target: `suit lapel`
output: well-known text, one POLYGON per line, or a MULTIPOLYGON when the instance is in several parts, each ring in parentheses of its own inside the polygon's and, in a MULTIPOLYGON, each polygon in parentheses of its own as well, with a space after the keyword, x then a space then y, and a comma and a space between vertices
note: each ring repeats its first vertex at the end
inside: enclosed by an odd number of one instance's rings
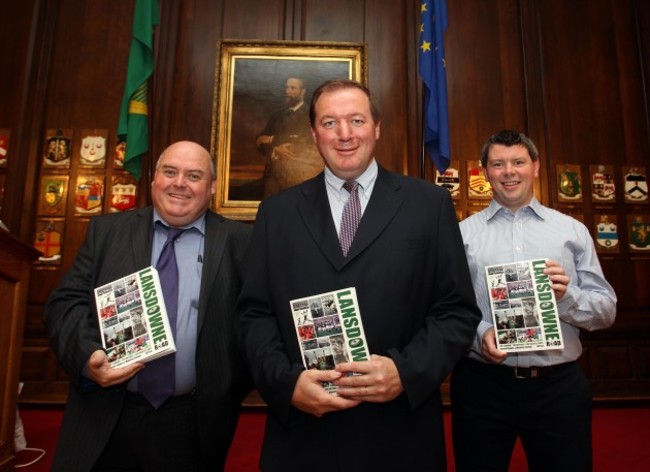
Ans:
POLYGON ((132 227, 132 247, 135 266, 138 269, 147 267, 151 265, 151 255, 153 240, 153 211, 151 206, 143 209, 137 210, 136 217, 137 224, 132 227))
POLYGON ((220 217, 209 211, 206 214, 204 248, 203 265, 201 279, 201 286, 199 298, 198 317, 198 332, 200 332, 205 319, 206 309, 205 304, 210 287, 215 287, 215 280, 221 265, 227 239, 227 231, 219 231, 220 217))
POLYGON ((334 223, 332 217, 324 179, 324 172, 313 179, 306 182, 302 189, 302 199, 298 204, 298 211, 303 221, 315 242, 318 247, 333 266, 339 269, 345 262, 339 242, 334 223))
POLYGON ((365 210, 347 258, 343 257, 335 226, 332 220, 331 211, 325 185, 323 173, 305 184, 302 191, 303 198, 297 207, 302 219, 316 243, 331 264, 339 270, 352 260, 377 238, 393 218, 404 200, 399 192, 400 186, 394 176, 380 166, 378 170, 378 176, 369 202, 365 210))
POLYGON ((403 198, 399 192, 400 186, 395 177, 380 166, 378 170, 378 174, 371 197, 364 212, 347 257, 346 263, 351 261, 375 240, 383 231, 393 218, 396 213, 403 202, 403 198))

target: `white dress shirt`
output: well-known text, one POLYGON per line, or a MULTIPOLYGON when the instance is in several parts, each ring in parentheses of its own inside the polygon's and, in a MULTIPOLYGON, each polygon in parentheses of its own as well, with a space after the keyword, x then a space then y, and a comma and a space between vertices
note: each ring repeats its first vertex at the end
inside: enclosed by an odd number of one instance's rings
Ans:
MULTIPOLYGON (((343 209, 350 195, 348 191, 342 188, 346 181, 341 179, 334 174, 327 166, 325 169, 325 179, 328 198, 332 215, 336 228, 338 234, 340 234, 340 225, 343 209)), ((363 174, 356 179, 359 185, 358 192, 361 208, 361 214, 362 216, 370 198, 378 173, 378 167, 376 161, 373 159, 363 174)))

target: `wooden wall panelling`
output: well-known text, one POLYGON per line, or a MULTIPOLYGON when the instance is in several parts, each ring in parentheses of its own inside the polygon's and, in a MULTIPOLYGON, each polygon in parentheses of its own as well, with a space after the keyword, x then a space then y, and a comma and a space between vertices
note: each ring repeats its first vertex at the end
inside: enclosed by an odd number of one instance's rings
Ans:
POLYGON ((23 402, 42 404, 61 404, 66 402, 68 394, 68 377, 66 372, 61 368, 55 355, 47 346, 34 345, 26 344, 23 349, 23 363, 21 371, 21 381, 25 383, 19 399, 23 402))
MULTIPOLYGON (((371 1, 366 0, 362 1, 333 0, 326 2, 315 0, 304 0, 302 11, 302 23, 304 27, 304 39, 310 41, 330 41, 363 42, 369 28, 374 28, 379 25, 373 25, 366 21, 365 8, 372 8, 381 9, 385 2, 381 0, 371 1)), ((396 6, 401 6, 403 0, 393 1, 396 6)))
MULTIPOLYGON (((650 262, 647 257, 632 257, 628 250, 625 222, 631 206, 623 202, 620 165, 647 165, 650 148, 646 139, 648 122, 644 102, 638 98, 645 96, 643 77, 641 73, 637 25, 632 1, 570 2, 555 0, 537 3, 540 21, 539 27, 544 68, 544 88, 548 114, 548 131, 549 175, 553 177, 555 164, 567 163, 580 164, 585 170, 591 162, 615 165, 616 170, 618 199, 612 210, 618 216, 621 247, 620 255, 602 261, 605 273, 617 292, 619 299, 618 317, 615 327, 626 324, 629 310, 644 310, 643 316, 648 317, 648 300, 644 287, 650 273, 650 262)), ((589 196, 589 184, 583 178, 585 200, 577 212, 583 214, 588 227, 592 226, 594 207, 589 196)), ((552 203, 557 206, 557 182, 552 178, 550 185, 552 203)), ((569 210, 571 205, 560 205, 560 209, 569 210)))
MULTIPOLYGON (((152 181, 153 171, 158 157, 169 142, 172 122, 170 102, 177 88, 174 82, 174 72, 176 68, 176 51, 178 40, 178 32, 182 23, 181 7, 188 2, 161 1, 159 5, 159 14, 160 24, 154 31, 154 70, 150 95, 151 99, 150 114, 151 118, 150 127, 150 150, 143 168, 142 178, 147 182, 152 181)), ((147 187, 146 205, 151 203, 149 192, 147 187)))
POLYGON ((618 199, 607 212, 616 213, 619 224, 620 254, 600 256, 605 275, 616 291, 618 298, 617 320, 612 328, 582 335, 589 354, 594 395, 598 398, 647 398, 650 391, 648 382, 638 377, 638 348, 647 348, 650 319, 648 296, 645 289, 650 271, 650 261, 647 256, 631 256, 627 244, 626 216, 631 207, 623 202, 621 165, 648 165, 648 122, 646 104, 638 98, 647 96, 639 58, 648 55, 640 51, 639 29, 648 24, 648 16, 636 18, 634 1, 570 2, 555 0, 534 2, 539 24, 540 51, 546 119, 547 168, 550 202, 561 211, 580 214, 594 235, 592 215, 600 210, 591 202, 588 165, 600 163, 615 166, 618 199), (562 162, 582 165, 584 202, 579 205, 558 204, 555 165, 562 162))
POLYGON ((521 30, 519 6, 517 1, 484 2, 479 0, 466 0, 462 2, 448 2, 449 26, 445 39, 452 159, 460 161, 460 168, 462 187, 460 198, 457 202, 457 207, 466 217, 468 212, 479 210, 489 203, 467 199, 467 174, 465 170, 467 161, 479 159, 482 146, 488 137, 498 129, 513 128, 527 132, 527 109, 524 72, 525 68, 521 30))
MULTIPOLYGON (((61 3, 57 16, 59 18, 51 52, 48 86, 48 93, 46 97, 43 130, 34 138, 40 144, 31 159, 36 163, 36 174, 40 173, 45 128, 73 128, 73 143, 78 143, 81 138, 81 130, 90 128, 109 129, 107 156, 111 156, 116 142, 116 128, 124 83, 131 25, 126 19, 132 16, 132 5, 122 2, 85 2, 81 7, 78 2, 68 0, 61 3)), ((68 171, 69 183, 64 240, 61 265, 50 270, 34 270, 30 304, 43 304, 63 272, 70 266, 84 237, 86 220, 74 216, 74 190, 78 174, 78 157, 73 155, 71 166, 68 171)), ((105 175, 111 168, 113 159, 107 158, 107 167, 96 172, 105 175)), ((27 216, 31 219, 36 215, 33 207, 27 216)))
MULTIPOLYGON (((642 75, 645 87, 644 100, 646 111, 646 128, 643 134, 637 137, 637 139, 644 141, 644 145, 650 147, 650 119, 648 119, 647 114, 650 107, 650 94, 647 93, 648 87, 648 80, 650 80, 650 2, 643 0, 632 0, 632 6, 634 17, 636 21, 635 30, 638 31, 638 45, 640 52, 639 57, 642 67, 642 75)), ((647 160, 650 164, 650 157, 646 156, 647 160)))
POLYGON ((385 132, 388 136, 381 141, 385 148, 378 149, 378 159, 388 167, 395 170, 403 170, 405 166, 404 137, 406 133, 406 91, 405 78, 407 74, 403 43, 406 33, 403 2, 384 1, 380 2, 327 2, 268 2, 258 11, 245 2, 224 2, 222 32, 219 36, 219 26, 205 20, 219 14, 216 8, 210 9, 210 4, 197 2, 184 5, 180 15, 185 19, 179 27, 177 45, 173 60, 175 65, 173 73, 168 66, 170 56, 160 58, 158 66, 168 73, 172 73, 174 86, 169 100, 169 141, 180 139, 194 139, 207 145, 212 118, 205 105, 212 102, 213 94, 216 43, 221 39, 253 39, 270 40, 298 38, 309 41, 335 41, 368 42, 367 36, 372 39, 374 45, 369 54, 370 69, 375 71, 371 76, 380 102, 385 110, 385 132), (291 30, 283 28, 284 22, 273 20, 273 15, 286 12, 294 17, 291 30), (392 31, 389 36, 384 31, 392 31))
MULTIPOLYGON (((601 265, 608 279, 617 293, 618 301, 617 306, 619 315, 614 326, 626 321, 626 317, 643 317, 648 318, 648 308, 650 304, 650 296, 646 289, 647 283, 648 259, 644 258, 633 259, 622 251, 619 255, 606 256, 600 256, 601 265)), ((620 244, 627 245, 627 237, 623 237, 620 244)), ((625 228, 622 223, 618 230, 625 232, 625 228)))
POLYGON ((543 80, 544 72, 541 57, 541 48, 539 34, 539 17, 535 0, 524 0, 520 2, 521 8, 520 14, 522 37, 522 50, 525 51, 524 58, 525 90, 527 106, 526 113, 526 122, 527 134, 535 142, 541 158, 540 175, 535 187, 536 194, 542 203, 548 204, 550 200, 549 191, 549 181, 548 164, 549 158, 547 150, 547 141, 548 113, 544 95, 543 80))
MULTIPOLYGON (((647 113, 650 108, 650 95, 648 91, 648 80, 650 80, 650 3, 642 0, 631 0, 631 9, 627 11, 627 15, 633 17, 631 21, 635 28, 638 48, 640 52, 638 56, 640 63, 640 74, 643 80, 641 91, 637 88, 635 92, 627 94, 630 102, 635 103, 641 102, 640 97, 644 97, 644 120, 639 119, 643 124, 636 127, 634 136, 626 136, 626 150, 631 149, 636 155, 636 162, 646 166, 646 170, 650 169, 650 118, 647 113)), ((643 288, 650 286, 650 261, 640 258, 633 260, 630 272, 623 270, 627 279, 636 281, 632 285, 636 285, 635 295, 633 306, 643 309, 643 315, 639 316, 640 322, 646 327, 650 326, 650 293, 643 288)), ((646 345, 645 349, 640 349, 642 362, 638 367, 646 383, 650 382, 650 348, 646 345)), ((645 212, 650 211, 649 207, 645 212)))
POLYGON ((17 399, 21 365, 22 351, 22 338, 24 327, 24 313, 26 304, 31 262, 38 256, 38 252, 4 230, 0 230, 0 308, 0 358, 2 362, 0 366, 0 471, 13 471, 15 460, 13 442, 17 399))
MULTIPOLYGON (((76 138, 82 127, 111 129, 111 140, 115 142, 115 132, 122 96, 131 32, 131 21, 133 9, 131 2, 112 2, 105 0, 94 2, 80 2, 73 0, 62 0, 58 15, 58 23, 53 42, 49 88, 45 120, 48 128, 74 128, 76 138)), ((75 172, 74 163, 70 174, 75 172)))
POLYGON ((408 75, 417 74, 415 60, 415 51, 408 50, 408 34, 419 27, 419 21, 409 24, 406 3, 387 0, 364 2, 365 6, 363 24, 363 42, 369 44, 368 53, 369 87, 379 104, 382 113, 380 138, 376 148, 376 157, 382 165, 396 172, 408 174, 408 162, 420 160, 420 152, 413 142, 409 133, 409 117, 414 116, 417 112, 413 96, 408 93, 408 75))
POLYGON ((624 344, 622 345, 598 347, 598 356, 600 365, 599 373, 601 377, 597 380, 604 381, 633 380, 635 374, 634 370, 632 349, 634 347, 624 344))
POLYGON ((406 77, 406 92, 407 112, 405 117, 407 129, 406 146, 408 158, 405 170, 407 175, 416 176, 430 181, 434 180, 432 160, 423 154, 422 137, 423 133, 422 122, 422 85, 419 77, 418 60, 420 42, 421 4, 420 0, 412 0, 405 5, 406 15, 406 27, 404 44, 407 64, 406 77))
MULTIPOLYGON (((647 121, 643 104, 639 99, 644 94, 633 11, 630 1, 615 2, 607 0, 593 3, 584 1, 570 2, 558 1, 538 2, 544 71, 544 85, 549 115, 549 153, 554 163, 576 163, 584 166, 590 163, 615 164, 620 165, 646 162, 649 148, 646 141, 637 138, 646 134, 647 121)), ((552 195, 557 202, 555 190, 552 195)))
MULTIPOLYGON (((24 376, 26 383, 22 398, 41 402, 51 394, 53 399, 63 399, 62 390, 67 384, 65 374, 48 348, 42 321, 42 308, 51 291, 58 283, 63 273, 69 268, 84 237, 88 219, 74 215, 74 199, 77 176, 89 172, 78 167, 78 156, 83 129, 108 129, 106 167, 93 171, 105 177, 104 199, 108 198, 108 190, 113 164, 112 156, 116 141, 116 130, 124 83, 131 35, 133 3, 106 0, 91 2, 61 0, 56 2, 41 2, 38 14, 40 19, 34 26, 41 41, 33 66, 37 72, 35 84, 29 83, 40 100, 34 108, 30 149, 27 157, 35 183, 40 181, 45 129, 68 128, 73 130, 71 167, 67 170, 59 169, 46 171, 69 175, 67 206, 64 222, 63 247, 61 264, 47 267, 38 266, 33 269, 29 293, 25 335, 24 376), (41 106, 42 114, 36 111, 41 106)), ((29 227, 25 238, 32 243, 37 206, 33 203, 23 209, 23 216, 29 227)), ((38 196, 38 185, 34 185, 29 192, 32 203, 38 196)), ((139 191, 140 199, 145 193, 139 191)))
POLYGON ((638 347, 638 360, 636 368, 639 380, 646 383, 650 383, 650 345, 646 344, 638 347))
MULTIPOLYGON (((165 10, 160 23, 169 21, 165 16, 174 14, 178 15, 177 24, 173 29, 159 29, 160 45, 167 44, 166 55, 160 56, 157 65, 161 74, 156 85, 163 85, 169 93, 159 96, 160 106, 166 108, 166 114, 161 116, 161 122, 155 126, 167 126, 168 130, 162 143, 159 139, 157 152, 152 157, 152 166, 164 148, 173 142, 186 139, 198 142, 209 149, 210 145, 210 138, 216 45, 224 25, 220 20, 228 2, 212 2, 203 0, 194 2, 182 2, 177 8, 176 12, 165 10)), ((250 18, 255 15, 247 15, 241 15, 250 18)))
POLYGON ((0 74, 0 95, 3 105, 0 111, 0 127, 15 127, 19 116, 23 92, 27 85, 25 74, 30 65, 28 61, 30 57, 30 41, 34 11, 37 6, 33 0, 24 2, 11 2, 3 6, 3 15, 7 18, 11 18, 13 26, 17 29, 7 28, 0 29, 0 51, 3 55, 3 74, 0 74), (16 77, 22 79, 16 84, 16 77))
POLYGON ((405 75, 409 69, 405 49, 406 31, 405 2, 384 0, 349 2, 342 0, 326 3, 312 0, 305 2, 302 10, 304 29, 304 36, 307 40, 355 42, 368 44, 368 86, 375 97, 382 112, 381 127, 381 135, 375 151, 376 160, 388 169, 399 172, 405 172, 409 156, 404 137, 408 136, 406 115, 410 111, 407 100, 405 75))
POLYGON ((289 26, 295 18, 295 4, 304 3, 296 0, 270 0, 262 2, 255 0, 223 0, 223 11, 214 15, 213 20, 221 19, 220 24, 223 39, 253 39, 276 40, 305 40, 292 31, 293 26, 289 26))
POLYGON ((465 160, 478 159, 482 145, 494 131, 507 127, 526 130, 526 107, 524 85, 524 66, 518 6, 516 1, 485 2, 478 0, 467 0, 462 2, 448 2, 450 26, 446 38, 446 56, 452 153, 452 159, 465 160))
MULTIPOLYGON (((52 38, 57 25, 59 1, 36 1, 11 3, 10 12, 4 11, 10 19, 3 29, 12 39, 8 41, 0 41, 0 45, 10 47, 11 51, 4 51, 1 55, 10 61, 18 58, 25 61, 22 66, 18 66, 9 74, 2 74, 12 82, 3 85, 0 92, 4 98, 8 95, 15 96, 18 106, 17 110, 4 108, 0 113, 7 111, 12 121, 12 137, 10 151, 14 159, 9 165, 11 185, 7 201, 10 213, 8 225, 13 233, 30 246, 33 241, 34 215, 34 203, 38 186, 37 164, 35 157, 40 150, 44 126, 44 113, 48 87, 52 38), (25 9, 19 12, 14 9, 19 7, 25 9)), ((39 316, 32 316, 32 288, 41 284, 32 270, 27 299, 24 338, 43 336, 42 322, 39 316)), ((22 366, 30 365, 30 357, 23 353, 22 366)))
POLYGON ((599 376, 591 379, 596 398, 615 399, 627 398, 636 399, 647 398, 648 380, 639 378, 637 369, 639 349, 645 347, 626 341, 598 347, 599 376))
POLYGON ((286 6, 284 22, 284 30, 283 37, 288 40, 305 40, 304 35, 305 30, 304 25, 304 19, 303 11, 305 6, 303 0, 286 0, 286 6))
POLYGON ((641 316, 633 317, 631 322, 605 330, 582 334, 582 340, 584 349, 580 362, 587 376, 590 380, 594 399, 601 401, 634 400, 647 400, 650 392, 650 377, 648 373, 650 346, 650 339, 647 335, 648 325, 641 316))
POLYGON ((226 0, 219 2, 208 0, 197 0, 190 2, 161 1, 161 25, 158 30, 158 51, 155 74, 155 116, 151 166, 155 165, 156 158, 168 144, 183 139, 195 140, 209 149, 212 123, 212 106, 214 93, 217 44, 221 39, 261 39, 272 40, 285 39, 284 12, 293 11, 293 1, 273 0, 263 2, 248 0, 226 0))
POLYGON ((24 165, 20 165, 20 157, 24 146, 22 137, 21 114, 21 105, 26 93, 28 78, 31 65, 29 59, 31 55, 32 24, 37 6, 35 1, 29 2, 12 2, 4 7, 3 15, 12 19, 12 23, 17 27, 15 31, 11 28, 2 28, 0 32, 0 54, 3 58, 3 74, 0 74, 0 101, 4 104, 0 110, 0 128, 8 128, 11 134, 10 138, 7 167, 0 168, 0 173, 5 174, 4 185, 4 206, 1 217, 5 225, 11 229, 15 235, 19 235, 20 217, 20 208, 22 204, 22 196, 20 191, 26 178, 24 165))
MULTIPOLYGON (((635 0, 627 0, 621 4, 612 1, 609 7, 609 13, 612 17, 615 43, 615 66, 612 72, 618 81, 618 89, 614 90, 616 102, 620 106, 621 114, 621 124, 623 128, 623 142, 611 147, 616 162, 625 162, 630 164, 650 165, 650 146, 648 128, 649 124, 645 102, 639 98, 647 94, 647 83, 648 75, 644 75, 642 57, 644 44, 641 39, 645 37, 640 28, 650 26, 650 18, 648 9, 645 17, 639 16, 637 12, 643 13, 643 10, 635 8, 635 0)), ((647 9, 648 2, 642 2, 647 9)), ((617 119, 615 115, 608 118, 617 119)))
POLYGON ((34 135, 40 133, 42 126, 43 99, 46 89, 48 65, 47 55, 56 19, 55 11, 58 1, 47 2, 40 0, 12 3, 5 12, 6 17, 11 19, 3 30, 7 38, 0 41, 0 51, 7 62, 6 73, 0 88, 0 96, 7 105, 0 110, 0 126, 11 128, 10 161, 6 169, 7 177, 3 219, 14 235, 27 243, 32 225, 30 211, 34 196, 32 192, 24 189, 33 189, 36 184, 34 163, 30 156, 34 151, 36 141, 34 135))
MULTIPOLYGON (((494 0, 460 0, 448 2, 450 28, 446 36, 446 49, 453 159, 476 159, 487 136, 503 126, 525 130, 539 145, 545 169, 540 182, 542 201, 555 205, 554 164, 568 156, 578 158, 582 166, 601 161, 613 165, 647 163, 650 144, 646 107, 648 102, 644 79, 648 76, 650 7, 637 0, 494 0)), ((421 91, 416 69, 420 1, 414 0, 317 1, 313 0, 193 0, 181 2, 160 0, 161 24, 156 31, 156 64, 152 94, 152 147, 145 164, 151 169, 158 154, 173 140, 195 139, 208 147, 211 133, 216 43, 221 38, 240 39, 368 42, 370 85, 384 112, 382 137, 376 153, 382 165, 412 175, 421 175, 421 91)), ((25 7, 12 6, 19 21, 9 23, 10 38, 18 38, 29 57, 20 76, 4 75, 1 84, 23 95, 10 116, 19 116, 19 144, 20 160, 27 163, 26 171, 11 170, 26 183, 19 210, 9 201, 22 238, 33 239, 34 201, 38 181, 44 129, 60 126, 73 128, 77 134, 86 127, 109 129, 109 140, 114 140, 130 42, 133 2, 58 0, 34 0, 25 7), (29 18, 29 32, 23 31, 29 18)), ((598 382, 604 364, 616 365, 618 342, 634 331, 647 334, 649 298, 638 282, 648 280, 649 258, 622 253, 602 258, 605 272, 619 294, 621 312, 614 329, 584 335, 590 372, 598 382)), ((73 258, 85 232, 85 219, 72 217, 69 206, 63 265, 52 270, 34 270, 30 287, 25 352, 29 377, 41 375, 37 365, 47 358, 44 378, 36 380, 42 400, 65 386, 65 377, 47 349, 41 319, 42 305, 73 258)), ((647 364, 647 345, 638 340, 632 359, 646 359, 645 364, 635 361, 634 368, 647 364)), ((140 204, 147 204, 150 172, 140 182, 140 204)), ((621 222, 629 208, 618 202, 613 208, 621 222)), ((423 173, 430 179, 432 166, 427 158, 423 173)), ((586 204, 585 222, 593 215, 593 205, 586 204)), ((650 397, 646 386, 636 383, 636 389, 650 397)), ((71 186, 76 180, 77 168, 70 169, 71 186)), ((0 88, 0 98, 8 93, 0 88)))

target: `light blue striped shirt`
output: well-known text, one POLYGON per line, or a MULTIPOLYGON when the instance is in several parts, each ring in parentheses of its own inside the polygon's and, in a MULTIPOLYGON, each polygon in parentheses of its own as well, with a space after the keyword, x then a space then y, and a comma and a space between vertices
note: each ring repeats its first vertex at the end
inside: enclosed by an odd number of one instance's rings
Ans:
MULTIPOLYGON (((188 229, 176 240, 175 247, 179 276, 179 289, 178 310, 175 341, 176 347, 176 395, 188 393, 196 386, 195 356, 198 327, 198 309, 203 262, 205 227, 205 213, 200 218, 184 228, 188 229)), ((166 224, 154 209, 154 234, 152 250, 151 263, 155 267, 167 237, 167 230, 155 222, 166 224)))
POLYGON ((578 329, 593 330, 609 327, 613 323, 616 312, 616 296, 610 284, 605 279, 595 249, 593 241, 586 226, 575 219, 544 206, 533 197, 532 202, 513 213, 492 200, 488 208, 462 221, 460 226, 477 301, 483 315, 469 357, 485 361, 480 353, 483 334, 493 325, 484 266, 543 258, 551 259, 560 263, 570 280, 566 293, 558 302, 562 334, 565 345, 564 350, 551 350, 526 353, 510 353, 504 363, 512 367, 547 366, 576 360, 582 352, 578 329))
MULTIPOLYGON (((336 228, 338 234, 340 234, 340 223, 344 206, 351 194, 342 186, 346 181, 341 179, 334 174, 327 166, 325 169, 325 179, 328 198, 332 215, 336 228)), ((359 184, 359 188, 358 192, 361 208, 362 216, 370 198, 378 173, 378 167, 374 157, 367 169, 356 180, 359 184)))

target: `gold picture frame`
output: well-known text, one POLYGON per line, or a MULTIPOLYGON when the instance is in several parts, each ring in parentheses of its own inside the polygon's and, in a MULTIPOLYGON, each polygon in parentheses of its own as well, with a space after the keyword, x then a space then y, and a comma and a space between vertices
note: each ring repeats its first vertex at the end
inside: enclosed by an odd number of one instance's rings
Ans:
MULTIPOLYGON (((298 78, 304 87, 304 102, 302 114, 307 113, 313 90, 325 80, 336 78, 354 79, 367 85, 367 45, 359 43, 288 41, 257 41, 223 40, 217 44, 211 138, 211 152, 216 161, 217 177, 214 210, 227 217, 242 220, 254 220, 260 200, 283 187, 279 184, 271 187, 269 174, 277 156, 270 152, 263 152, 260 137, 280 108, 287 108, 289 99, 285 97, 290 78, 298 78)), ((290 155, 299 158, 312 153, 313 144, 310 137, 296 141, 290 155)), ((292 161, 286 158, 283 165, 296 175, 285 181, 295 183, 303 171, 299 164, 292 169, 285 164, 292 161)), ((311 157, 311 171, 304 170, 305 179, 321 170, 314 168, 316 161, 322 169, 322 160, 311 157)))

